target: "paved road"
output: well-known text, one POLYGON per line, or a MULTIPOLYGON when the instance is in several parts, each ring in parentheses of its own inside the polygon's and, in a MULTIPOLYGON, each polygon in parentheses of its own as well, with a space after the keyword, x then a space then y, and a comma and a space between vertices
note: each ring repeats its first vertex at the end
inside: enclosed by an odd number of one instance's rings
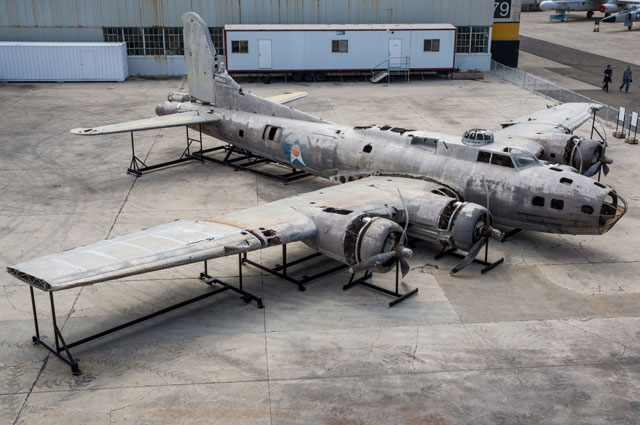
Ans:
POLYGON ((600 87, 602 80, 602 71, 607 64, 611 64, 614 71, 612 84, 608 93, 597 90, 578 90, 579 93, 613 107, 623 106, 628 110, 640 111, 640 69, 633 69, 636 80, 631 86, 630 93, 618 93, 618 87, 621 82, 621 74, 627 64, 621 61, 552 43, 529 37, 521 36, 520 49, 528 53, 555 61, 571 68, 547 68, 552 71, 592 85, 600 87))

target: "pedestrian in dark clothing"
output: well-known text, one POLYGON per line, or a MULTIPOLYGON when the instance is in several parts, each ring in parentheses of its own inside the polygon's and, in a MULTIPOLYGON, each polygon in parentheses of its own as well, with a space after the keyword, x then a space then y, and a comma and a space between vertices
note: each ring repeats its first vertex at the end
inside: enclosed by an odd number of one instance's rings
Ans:
POLYGON ((626 69, 623 72, 623 81, 620 87, 619 86, 619 91, 622 91, 622 88, 626 86, 625 91, 626 94, 629 90, 629 86, 632 81, 632 74, 631 69, 629 64, 626 69))
POLYGON ((607 65, 606 69, 604 71, 603 88, 602 86, 603 91, 609 91, 609 83, 613 81, 612 80, 611 76, 613 71, 612 70, 611 65, 607 65))

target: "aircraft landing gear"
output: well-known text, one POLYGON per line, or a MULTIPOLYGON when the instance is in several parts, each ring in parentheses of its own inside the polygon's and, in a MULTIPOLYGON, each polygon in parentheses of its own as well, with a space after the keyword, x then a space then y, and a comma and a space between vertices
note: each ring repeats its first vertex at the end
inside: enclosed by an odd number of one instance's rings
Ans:
POLYGON ((594 13, 593 11, 588 11, 587 14, 587 18, 589 18, 589 19, 593 17, 594 13))

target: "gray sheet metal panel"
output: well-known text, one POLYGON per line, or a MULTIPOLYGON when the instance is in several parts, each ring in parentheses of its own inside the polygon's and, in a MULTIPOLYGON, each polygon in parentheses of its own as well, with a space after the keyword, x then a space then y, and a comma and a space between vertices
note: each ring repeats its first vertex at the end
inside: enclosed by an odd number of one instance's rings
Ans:
POLYGON ((101 28, 62 28, 40 27, 0 27, 0 41, 38 41, 67 42, 71 41, 78 42, 103 42, 103 33, 101 28))
POLYGON ((278 0, 115 0, 111 1, 95 0, 40 0, 36 2, 17 0, 4 0, 0 5, 0 26, 80 27, 125 26, 139 27, 164 26, 181 26, 180 16, 187 11, 193 11, 199 14, 209 26, 221 27, 227 24, 256 24, 279 23, 283 24, 352 23, 430 23, 447 22, 458 26, 473 25, 491 25, 493 13, 493 0, 278 0))

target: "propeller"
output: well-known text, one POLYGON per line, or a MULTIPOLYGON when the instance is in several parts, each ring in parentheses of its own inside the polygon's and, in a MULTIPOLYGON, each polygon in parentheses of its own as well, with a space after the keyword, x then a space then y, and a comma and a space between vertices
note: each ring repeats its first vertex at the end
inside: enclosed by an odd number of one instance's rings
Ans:
MULTIPOLYGON (((597 160, 584 174, 585 176, 590 177, 596 174, 602 169, 605 176, 607 176, 610 170, 608 164, 612 163, 614 160, 606 156, 606 149, 607 145, 606 134, 603 129, 605 136, 602 145, 602 150, 597 160)), ((600 174, 598 177, 598 182, 600 179, 600 174)))
POLYGON ((479 227, 476 227, 476 231, 480 236, 473 246, 469 250, 466 255, 456 266, 451 269, 450 274, 454 274, 463 269, 472 263, 482 248, 487 242, 490 236, 501 242, 504 237, 504 233, 492 227, 489 223, 489 216, 490 212, 489 207, 489 192, 487 183, 483 176, 482 182, 486 193, 486 206, 487 212, 485 216, 484 224, 479 227))
POLYGON ((399 241, 391 251, 379 253, 366 260, 360 262, 356 264, 349 269, 349 273, 356 273, 369 270, 380 266, 386 263, 393 258, 400 262, 401 273, 403 277, 410 271, 410 266, 406 260, 408 258, 413 254, 412 250, 404 246, 409 223, 409 213, 404 200, 398 188, 398 191, 405 215, 405 225, 399 241))

